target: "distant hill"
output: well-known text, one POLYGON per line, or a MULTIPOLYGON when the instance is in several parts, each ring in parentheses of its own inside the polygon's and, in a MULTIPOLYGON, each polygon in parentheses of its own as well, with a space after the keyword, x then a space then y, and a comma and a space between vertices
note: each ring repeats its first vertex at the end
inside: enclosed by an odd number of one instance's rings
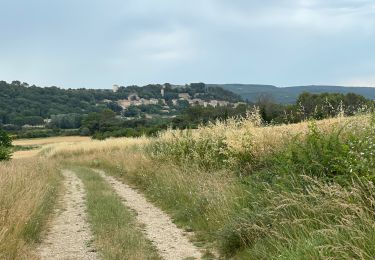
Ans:
POLYGON ((275 102, 280 103, 293 103, 297 100, 298 95, 304 92, 308 92, 317 94, 322 93, 344 93, 342 94, 351 93, 355 93, 363 96, 369 99, 375 100, 375 88, 367 87, 354 87, 332 86, 320 85, 300 86, 286 87, 282 88, 271 85, 249 84, 211 84, 208 86, 214 86, 221 87, 225 89, 229 90, 237 94, 241 95, 242 98, 251 102, 255 102, 262 95, 267 95, 272 96, 275 102))
POLYGON ((66 89, 55 87, 40 87, 17 81, 9 83, 5 81, 0 81, 0 125, 15 125, 19 126, 28 125, 42 125, 49 119, 57 115, 66 115, 71 114, 75 117, 79 118, 92 112, 99 112, 108 108, 119 113, 122 109, 116 101, 126 99, 135 94, 140 98, 147 99, 159 99, 164 102, 168 102, 179 98, 179 94, 183 93, 188 94, 193 98, 198 98, 206 101, 213 100, 225 101, 234 103, 242 100, 239 95, 219 87, 208 87, 203 83, 193 83, 178 87, 174 87, 167 83, 163 85, 156 84, 152 84, 140 87, 140 86, 117 87, 116 91, 109 89, 66 89), (164 94, 162 95, 162 88, 164 94))

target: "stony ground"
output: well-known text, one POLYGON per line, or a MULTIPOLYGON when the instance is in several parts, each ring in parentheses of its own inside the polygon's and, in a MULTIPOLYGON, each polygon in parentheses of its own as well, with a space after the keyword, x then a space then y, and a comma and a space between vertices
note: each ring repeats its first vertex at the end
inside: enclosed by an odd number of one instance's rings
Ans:
POLYGON ((146 200, 143 195, 127 185, 119 181, 112 177, 107 175, 103 172, 99 171, 102 177, 107 180, 122 199, 125 206, 134 210, 137 214, 137 218, 138 222, 144 225, 144 232, 149 240, 153 242, 162 257, 169 260, 191 258, 200 259, 202 256, 200 252, 187 238, 188 234, 176 226, 168 215, 146 200))

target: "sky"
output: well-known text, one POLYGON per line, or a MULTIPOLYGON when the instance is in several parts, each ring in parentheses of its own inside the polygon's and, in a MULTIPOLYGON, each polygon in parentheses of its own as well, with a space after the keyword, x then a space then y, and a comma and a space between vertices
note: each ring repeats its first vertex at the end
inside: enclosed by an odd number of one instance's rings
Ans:
POLYGON ((125 85, 143 85, 153 83, 183 84, 193 82, 218 83, 240 83, 273 84, 281 87, 285 86, 319 84, 358 86, 375 86, 375 0, 179 0, 4 0, 0 0, 0 80, 18 80, 41 86, 57 86, 67 88, 110 88, 114 84, 125 85))

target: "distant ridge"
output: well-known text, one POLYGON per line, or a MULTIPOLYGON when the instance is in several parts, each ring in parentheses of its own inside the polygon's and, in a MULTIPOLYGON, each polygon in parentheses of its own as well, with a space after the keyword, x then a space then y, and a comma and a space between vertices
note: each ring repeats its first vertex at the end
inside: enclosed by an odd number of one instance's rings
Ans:
POLYGON ((229 90, 237 94, 241 95, 242 98, 251 102, 255 102, 262 95, 268 95, 272 97, 275 102, 282 103, 293 103, 297 100, 298 95, 304 92, 317 93, 344 93, 342 94, 350 93, 354 93, 362 95, 369 99, 375 100, 375 88, 369 87, 349 87, 341 86, 319 85, 294 86, 288 87, 278 87, 273 85, 251 84, 209 84, 209 86, 214 86, 221 87, 225 89, 229 90))

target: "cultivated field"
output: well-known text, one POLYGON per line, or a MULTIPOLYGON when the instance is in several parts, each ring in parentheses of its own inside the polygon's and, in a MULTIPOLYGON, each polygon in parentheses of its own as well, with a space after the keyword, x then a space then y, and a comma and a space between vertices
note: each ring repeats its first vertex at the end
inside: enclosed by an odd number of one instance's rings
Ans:
MULTIPOLYGON (((212 259, 217 258, 252 259, 372 259, 375 249, 372 245, 375 238, 375 193, 373 189, 375 162, 373 151, 375 144, 374 120, 371 115, 335 118, 314 122, 275 126, 263 126, 256 114, 250 114, 245 118, 220 122, 194 130, 179 131, 169 130, 154 138, 125 138, 96 141, 85 139, 57 142, 39 140, 41 146, 34 158, 17 159, 0 165, 0 219, 5 219, 0 226, 0 258, 14 258, 37 257, 48 251, 51 260, 55 251, 62 255, 65 249, 60 242, 57 224, 63 213, 67 216, 78 209, 69 204, 69 196, 76 194, 86 209, 78 218, 69 218, 69 226, 82 226, 83 237, 69 236, 69 242, 76 245, 74 255, 87 251, 86 257, 110 259, 183 259, 187 257, 212 259), (79 191, 70 190, 73 184, 79 191)), ((22 145, 35 145, 23 140, 22 145)))
POLYGON ((14 153, 12 158, 16 159, 32 157, 37 155, 46 145, 54 145, 63 143, 67 145, 70 145, 86 141, 86 142, 90 140, 90 137, 72 136, 68 136, 64 137, 52 137, 46 138, 24 139, 18 139, 13 142, 13 145, 17 146, 19 149, 14 153))

